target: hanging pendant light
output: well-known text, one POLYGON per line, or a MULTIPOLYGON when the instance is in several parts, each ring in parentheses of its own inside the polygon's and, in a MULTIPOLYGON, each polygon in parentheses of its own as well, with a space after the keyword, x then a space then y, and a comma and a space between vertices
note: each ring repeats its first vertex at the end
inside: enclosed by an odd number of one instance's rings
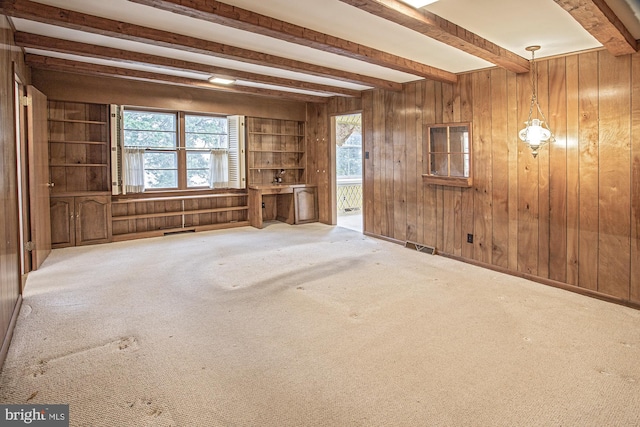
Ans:
POLYGON ((541 46, 530 46, 525 49, 531 53, 532 57, 530 64, 530 71, 532 91, 530 107, 528 119, 525 123, 526 127, 519 132, 520 139, 528 145, 532 152, 534 159, 538 154, 538 150, 549 142, 553 142, 555 138, 548 125, 545 117, 538 102, 537 95, 537 63, 535 63, 535 51, 539 50, 541 46), (534 118, 534 106, 536 112, 534 118))

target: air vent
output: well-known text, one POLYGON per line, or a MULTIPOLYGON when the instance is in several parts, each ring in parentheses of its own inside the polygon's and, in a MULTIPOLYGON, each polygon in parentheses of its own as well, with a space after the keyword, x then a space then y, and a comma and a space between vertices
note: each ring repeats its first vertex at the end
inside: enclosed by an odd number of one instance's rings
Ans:
POLYGON ((428 254, 435 255, 437 252, 435 247, 432 247, 412 242, 407 241, 405 244, 405 247, 410 249, 414 249, 418 251, 419 252, 427 253, 428 254))

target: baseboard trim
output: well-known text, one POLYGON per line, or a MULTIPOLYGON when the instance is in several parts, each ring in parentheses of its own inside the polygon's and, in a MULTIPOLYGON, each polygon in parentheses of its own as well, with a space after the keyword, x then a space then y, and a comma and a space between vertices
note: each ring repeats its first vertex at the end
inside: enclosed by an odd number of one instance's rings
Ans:
POLYGON ((385 236, 368 232, 363 232, 364 235, 382 240, 397 244, 404 246, 406 242, 385 236))
POLYGON ((12 314, 8 329, 4 337, 3 343, 0 349, 0 369, 3 367, 13 335, 14 330, 21 307, 22 301, 22 295, 19 295, 12 314))
POLYGON ((591 297, 608 302, 629 307, 635 309, 640 309, 640 303, 637 303, 588 289, 583 288, 550 279, 543 278, 526 273, 514 271, 501 267, 474 260, 464 258, 459 256, 442 253, 438 253, 438 255, 466 263, 513 276, 523 278, 538 283, 591 297))
MULTIPOLYGON (((630 301, 595 291, 568 284, 550 279, 543 278, 526 273, 509 270, 509 269, 454 255, 438 252, 437 255, 491 270, 509 275, 526 279, 534 282, 591 297, 604 301, 640 310, 640 303, 630 301)), ((368 232, 363 232, 367 236, 403 245, 405 245, 406 241, 400 241, 396 239, 368 232)))

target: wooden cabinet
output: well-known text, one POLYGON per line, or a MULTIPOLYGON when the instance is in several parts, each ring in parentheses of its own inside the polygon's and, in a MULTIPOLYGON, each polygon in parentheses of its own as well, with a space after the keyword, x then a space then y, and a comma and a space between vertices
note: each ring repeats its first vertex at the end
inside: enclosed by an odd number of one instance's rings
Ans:
POLYGON ((304 122, 287 120, 267 119, 249 117, 246 119, 247 137, 248 177, 248 185, 266 185, 276 183, 291 185, 306 183, 306 150, 304 126, 304 122))
POLYGON ((52 184, 50 200, 52 247, 57 248, 71 246, 111 242, 110 163, 109 114, 109 105, 49 100, 48 107, 49 173, 52 184))
POLYGON ((57 248, 111 242, 111 207, 109 195, 86 195, 84 196, 57 196, 51 197, 51 213, 52 247, 57 248))
POLYGON ((300 188, 295 188, 293 193, 294 197, 295 224, 314 222, 318 221, 317 194, 317 187, 302 187, 300 188))

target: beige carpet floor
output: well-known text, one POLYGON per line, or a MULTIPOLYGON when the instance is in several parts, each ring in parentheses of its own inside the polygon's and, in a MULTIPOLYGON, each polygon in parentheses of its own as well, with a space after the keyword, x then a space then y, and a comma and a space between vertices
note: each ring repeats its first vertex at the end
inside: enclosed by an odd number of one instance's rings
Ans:
POLYGON ((110 244, 54 250, 41 269, 29 276, 15 334, 0 379, 0 403, 69 403, 71 426, 624 426, 640 425, 640 311, 616 305, 440 257, 424 254, 338 227, 313 224, 299 226, 271 223, 264 229, 243 228, 110 244))

